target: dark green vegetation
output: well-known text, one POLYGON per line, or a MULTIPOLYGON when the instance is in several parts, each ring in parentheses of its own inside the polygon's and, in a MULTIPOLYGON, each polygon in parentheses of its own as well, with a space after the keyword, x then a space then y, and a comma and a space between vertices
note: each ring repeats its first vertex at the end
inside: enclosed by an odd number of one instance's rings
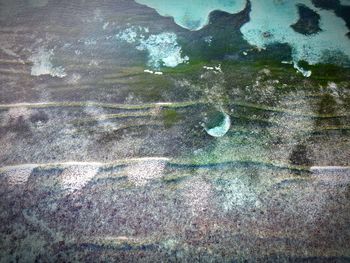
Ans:
POLYGON ((301 4, 298 5, 298 10, 300 18, 299 19, 296 23, 291 26, 295 31, 305 35, 309 35, 317 33, 322 30, 319 26, 319 24, 320 16, 314 11, 306 6, 301 4))
POLYGON ((181 115, 178 114, 176 110, 170 109, 165 109, 167 110, 163 110, 164 126, 167 128, 171 128, 177 122, 181 119, 181 115))

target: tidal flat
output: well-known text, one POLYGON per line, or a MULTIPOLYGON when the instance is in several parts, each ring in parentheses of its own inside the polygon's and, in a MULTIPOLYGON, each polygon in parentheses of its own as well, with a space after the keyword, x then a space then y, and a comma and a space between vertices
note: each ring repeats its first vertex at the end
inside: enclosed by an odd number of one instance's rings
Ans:
MULTIPOLYGON (((100 1, 0 0, 0 262, 350 262, 350 73, 348 51, 350 44, 348 19, 349 3, 345 0, 328 5, 323 1, 289 1, 288 5, 297 6, 293 13, 301 16, 287 29, 299 36, 298 42, 282 42, 283 34, 269 24, 270 31, 261 30, 260 38, 248 39, 245 33, 258 13, 255 1, 228 1, 228 5, 207 12, 209 17, 194 21, 180 16, 178 9, 173 16, 139 3, 161 3, 156 1, 108 0, 100 1), (327 31, 338 23, 345 38, 333 39, 337 47, 346 49, 313 54, 308 62, 307 52, 300 52, 301 42, 313 37, 326 40, 327 31), (326 16, 326 22, 337 21, 324 27, 321 19, 326 16)), ((281 4, 285 1, 268 1, 270 5, 281 4)), ((314 48, 327 47, 328 42, 314 48)), ((219 1, 207 1, 213 6, 219 1)))

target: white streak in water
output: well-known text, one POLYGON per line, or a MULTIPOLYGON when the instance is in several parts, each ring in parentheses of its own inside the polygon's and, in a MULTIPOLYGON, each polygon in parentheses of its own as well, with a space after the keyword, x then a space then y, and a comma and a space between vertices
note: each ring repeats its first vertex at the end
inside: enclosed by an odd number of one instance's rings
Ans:
MULTIPOLYGON (((159 68, 163 66, 168 67, 175 67, 180 64, 188 62, 189 58, 188 56, 183 56, 181 47, 177 41, 177 37, 176 33, 166 32, 158 34, 154 34, 148 35, 148 28, 136 27, 137 26, 132 26, 120 32, 116 35, 116 39, 125 42, 129 44, 136 44, 136 49, 142 51, 147 51, 148 55, 148 66, 155 68, 159 68)), ((155 75, 161 75, 159 72, 155 75)), ((145 71, 149 73, 151 72, 145 71)))
POLYGON ((54 77, 57 77, 62 78, 66 76, 65 69, 61 66, 53 66, 52 61, 52 57, 54 54, 52 49, 48 51, 42 48, 40 48, 37 52, 32 55, 29 59, 33 64, 31 70, 31 75, 33 76, 50 75, 54 77))

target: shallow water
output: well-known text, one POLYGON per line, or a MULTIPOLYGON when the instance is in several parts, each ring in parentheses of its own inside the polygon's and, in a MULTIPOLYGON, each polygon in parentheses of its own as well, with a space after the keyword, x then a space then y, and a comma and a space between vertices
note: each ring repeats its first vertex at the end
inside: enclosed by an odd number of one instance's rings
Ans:
POLYGON ((245 8, 246 2, 242 0, 228 0, 224 1, 220 0, 210 0, 204 1, 196 0, 188 1, 182 0, 174 2, 174 1, 137 0, 138 3, 143 4, 156 9, 158 13, 164 16, 169 16, 173 17, 175 22, 181 26, 191 30, 198 30, 204 27, 209 21, 209 15, 212 11, 217 10, 224 11, 230 13, 236 13, 245 8))
POLYGON ((251 6, 243 1, 176 1, 176 5, 168 1, 47 1, 0 1, 0 220, 0 262, 66 261, 153 262, 208 262, 255 261, 290 262, 309 261, 320 262, 349 260, 349 249, 350 117, 350 73, 347 56, 349 39, 347 33, 345 0, 329 9, 306 1, 251 1, 251 6), (300 21, 296 3, 302 3, 317 14, 305 10, 300 21))
MULTIPOLYGON (((346 22, 331 9, 325 9, 313 4, 311 0, 287 1, 277 1, 273 0, 263 1, 251 1, 250 21, 242 26, 241 31, 245 40, 250 44, 259 48, 266 48, 269 44, 279 43, 291 45, 292 53, 293 63, 297 65, 299 61, 305 61, 311 64, 333 62, 331 63, 345 64, 349 65, 350 53, 350 46, 348 34, 349 30, 346 26, 346 22), (309 20, 303 23, 305 34, 296 31, 292 26, 301 19, 307 20, 307 17, 301 17, 301 13, 297 11, 301 5, 317 15, 317 21, 309 20), (307 33, 307 30, 312 30, 313 27, 320 27, 318 32, 307 33), (312 26, 312 22, 318 23, 312 26)), ((191 30, 200 30, 208 24, 209 20, 209 14, 215 10, 221 10, 233 14, 242 11, 246 5, 246 1, 235 1, 231 0, 223 1, 201 1, 197 2, 179 1, 174 2, 170 0, 166 1, 140 0, 138 2, 154 8, 160 14, 164 16, 171 16, 178 25, 191 30)), ((300 70, 305 75, 310 75, 311 72, 304 72, 300 70)))

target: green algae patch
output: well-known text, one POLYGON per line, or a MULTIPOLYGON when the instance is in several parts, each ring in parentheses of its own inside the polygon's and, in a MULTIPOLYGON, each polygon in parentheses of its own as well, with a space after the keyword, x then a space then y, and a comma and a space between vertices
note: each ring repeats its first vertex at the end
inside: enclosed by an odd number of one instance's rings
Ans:
POLYGON ((299 66, 305 69, 312 71, 312 76, 311 74, 310 79, 315 81, 319 83, 320 84, 327 84, 327 82, 332 81, 337 82, 346 80, 350 80, 350 70, 349 68, 345 68, 337 65, 331 64, 319 64, 311 65, 306 62, 306 61, 302 61, 298 63, 299 66))
POLYGON ((143 78, 138 78, 137 82, 134 83, 130 85, 130 91, 137 97, 142 98, 142 100, 146 102, 159 101, 165 101, 164 94, 169 93, 174 87, 173 88, 173 83, 167 78, 163 76, 156 76, 149 74, 150 75, 145 75, 141 77, 143 78))
POLYGON ((172 68, 166 68, 162 69, 162 73, 163 72, 166 74, 170 74, 174 75, 181 74, 186 74, 186 76, 198 76, 197 74, 201 71, 203 67, 209 61, 202 60, 204 59, 198 60, 200 59, 196 60, 191 59, 188 64, 181 64, 176 67, 172 68))
POLYGON ((165 128, 170 128, 174 125, 179 121, 182 119, 181 113, 180 115, 176 110, 172 109, 165 109, 162 111, 162 115, 165 128))
POLYGON ((185 173, 181 172, 183 173, 173 173, 162 177, 162 181, 169 184, 172 183, 176 184, 182 182, 184 180, 193 176, 192 174, 185 173))

